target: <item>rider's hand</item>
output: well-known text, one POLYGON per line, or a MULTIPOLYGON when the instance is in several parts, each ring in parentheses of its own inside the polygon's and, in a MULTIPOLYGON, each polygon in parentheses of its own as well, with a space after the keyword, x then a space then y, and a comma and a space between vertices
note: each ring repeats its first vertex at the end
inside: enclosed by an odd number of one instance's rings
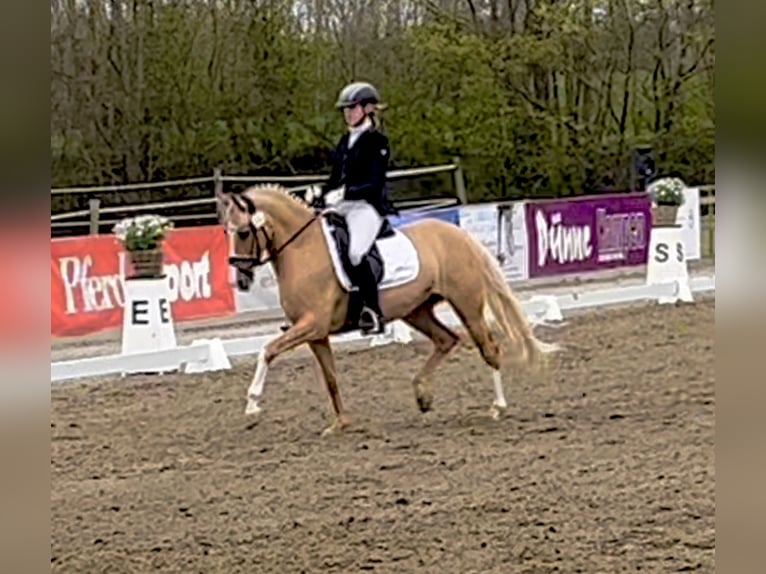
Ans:
POLYGON ((340 202, 343 198, 345 191, 345 186, 342 186, 334 190, 327 192, 324 197, 326 205, 330 206, 335 205, 340 202))
POLYGON ((320 185, 313 185, 308 187, 304 195, 304 199, 306 203, 310 205, 314 205, 322 196, 322 189, 320 185))

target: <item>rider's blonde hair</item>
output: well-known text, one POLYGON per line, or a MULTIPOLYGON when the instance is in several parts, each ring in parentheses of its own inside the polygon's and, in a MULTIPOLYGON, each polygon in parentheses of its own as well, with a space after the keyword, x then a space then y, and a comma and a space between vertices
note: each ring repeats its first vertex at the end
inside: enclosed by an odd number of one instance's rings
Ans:
POLYGON ((382 115, 384 111, 388 108, 388 105, 383 103, 377 103, 373 105, 373 110, 368 114, 375 128, 378 129, 382 126, 382 115))

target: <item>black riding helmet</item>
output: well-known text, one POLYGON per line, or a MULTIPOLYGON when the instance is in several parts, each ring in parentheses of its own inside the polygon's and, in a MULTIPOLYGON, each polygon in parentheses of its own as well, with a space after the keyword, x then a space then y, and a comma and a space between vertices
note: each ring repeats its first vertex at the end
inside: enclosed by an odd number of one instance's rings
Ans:
POLYGON ((340 92, 335 105, 340 109, 353 106, 359 104, 363 105, 370 104, 379 104, 381 99, 378 90, 372 84, 365 82, 354 82, 345 86, 340 92))

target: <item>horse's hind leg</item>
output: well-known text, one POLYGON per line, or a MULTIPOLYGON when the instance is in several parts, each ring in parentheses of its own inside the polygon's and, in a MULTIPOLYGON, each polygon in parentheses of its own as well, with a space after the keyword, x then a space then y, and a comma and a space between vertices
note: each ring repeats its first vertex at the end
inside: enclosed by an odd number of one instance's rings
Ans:
POLYGON ((434 314, 433 302, 428 301, 417 308, 407 316, 402 319, 414 328, 428 337, 433 343, 434 347, 425 364, 412 380, 417 402, 422 413, 431 410, 433 399, 433 387, 432 378, 434 372, 443 361, 456 347, 460 339, 458 335, 439 321, 434 314))
POLYGON ((486 364, 492 369, 493 379, 494 400, 490 413, 493 418, 498 418, 501 411, 507 408, 502 381, 501 369, 503 357, 501 347, 495 340, 484 315, 484 305, 473 293, 464 300, 456 300, 450 299, 450 304, 465 326, 486 364))

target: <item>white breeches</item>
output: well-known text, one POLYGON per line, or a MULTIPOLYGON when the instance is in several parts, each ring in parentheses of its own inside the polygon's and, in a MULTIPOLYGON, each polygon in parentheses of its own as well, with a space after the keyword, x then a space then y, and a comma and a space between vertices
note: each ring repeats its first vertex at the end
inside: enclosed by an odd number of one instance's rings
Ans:
POLYGON ((368 252, 372 246, 383 222, 382 218, 370 204, 362 200, 343 200, 331 208, 346 217, 349 229, 349 259, 352 265, 357 266, 368 252))

